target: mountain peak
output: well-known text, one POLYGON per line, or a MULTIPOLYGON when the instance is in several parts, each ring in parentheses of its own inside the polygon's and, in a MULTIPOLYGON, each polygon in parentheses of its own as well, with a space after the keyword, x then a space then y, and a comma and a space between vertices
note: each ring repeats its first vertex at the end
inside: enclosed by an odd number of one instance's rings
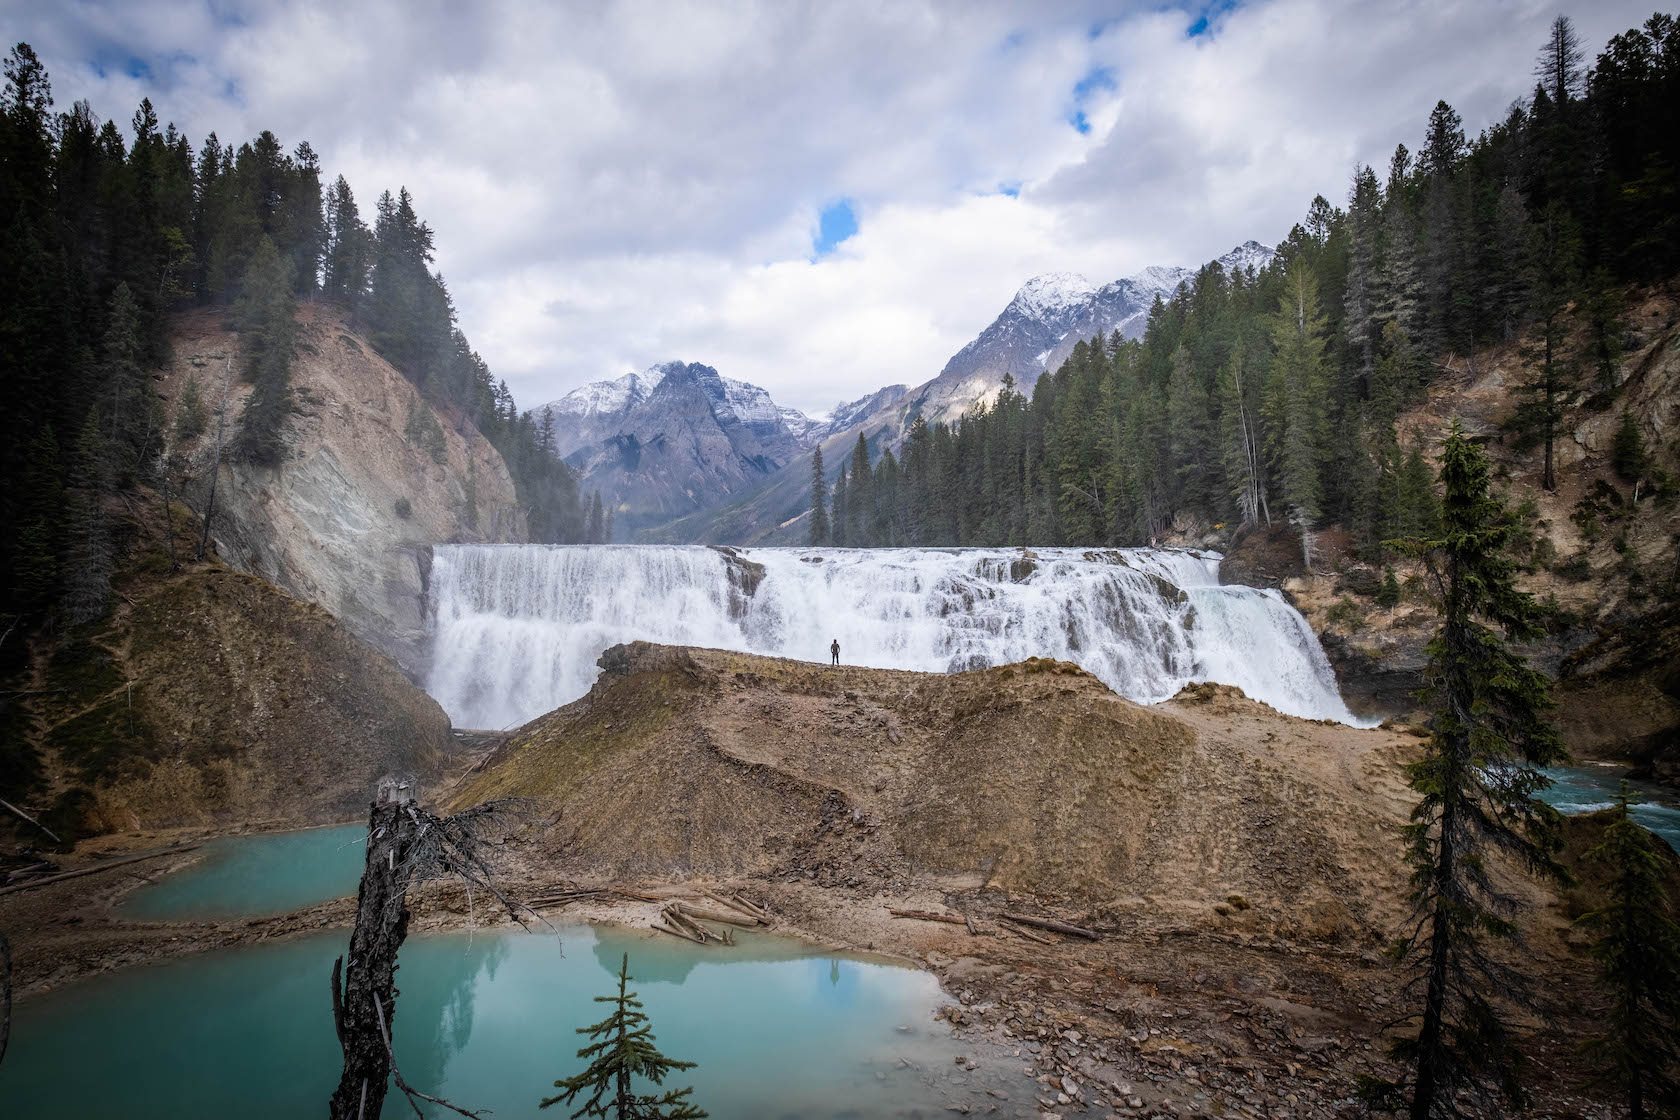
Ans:
POLYGON ((1043 318, 1063 312, 1087 301, 1097 290, 1086 278, 1078 274, 1057 272, 1038 275, 1029 280, 1019 289, 1009 307, 1033 318, 1043 318))

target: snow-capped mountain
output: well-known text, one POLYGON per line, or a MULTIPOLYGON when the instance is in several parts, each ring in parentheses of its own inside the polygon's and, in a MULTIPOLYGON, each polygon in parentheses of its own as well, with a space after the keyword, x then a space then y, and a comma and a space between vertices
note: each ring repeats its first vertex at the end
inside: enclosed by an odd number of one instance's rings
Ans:
MULTIPOLYGON (((979 336, 952 356, 937 378, 927 386, 927 419, 953 420, 978 401, 993 396, 1007 372, 1023 392, 1029 392, 1041 373, 1059 367, 1078 341, 1119 331, 1124 338, 1141 337, 1155 298, 1170 299, 1180 285, 1194 278, 1195 270, 1173 266, 1152 266, 1099 288, 1076 274, 1054 273, 1032 278, 1021 287, 1000 315, 979 336)), ((1216 260, 1227 271, 1265 268, 1275 254, 1274 250, 1251 239, 1216 260)))
MULTIPOLYGON (((684 362, 659 363, 643 371, 628 373, 616 379, 589 383, 533 410, 540 419, 546 412, 552 414, 556 454, 565 457, 584 446, 616 434, 629 413, 649 399, 670 371, 688 369, 684 362)), ((796 409, 777 405, 766 390, 744 381, 723 377, 710 368, 696 364, 695 368, 709 372, 701 378, 710 407, 768 435, 779 421, 801 446, 810 446, 804 434, 821 425, 796 409)))
POLYGON ((673 360, 616 379, 588 384, 534 411, 551 422, 555 451, 578 469, 585 493, 599 489, 625 530, 710 507, 803 454, 826 429, 826 422, 813 420, 795 409, 779 406, 762 387, 720 375, 714 367, 673 360))

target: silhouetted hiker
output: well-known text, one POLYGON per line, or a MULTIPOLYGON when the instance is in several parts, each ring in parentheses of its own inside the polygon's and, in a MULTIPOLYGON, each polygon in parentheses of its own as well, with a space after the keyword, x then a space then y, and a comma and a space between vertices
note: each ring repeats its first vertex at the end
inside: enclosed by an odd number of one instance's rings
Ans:
POLYGON ((831 647, 832 665, 839 666, 840 646, 837 638, 832 641, 831 647))

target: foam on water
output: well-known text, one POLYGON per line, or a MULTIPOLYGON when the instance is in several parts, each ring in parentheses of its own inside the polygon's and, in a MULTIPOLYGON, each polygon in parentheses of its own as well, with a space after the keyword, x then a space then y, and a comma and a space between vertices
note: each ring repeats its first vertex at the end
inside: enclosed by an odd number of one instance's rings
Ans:
POLYGON ((1218 584, 1218 554, 1166 549, 1039 549, 1025 559, 1021 550, 849 549, 746 549, 738 555, 763 569, 763 578, 750 590, 741 564, 719 550, 698 546, 573 546, 459 545, 437 547, 430 575, 433 647, 428 689, 460 726, 505 728, 584 695, 597 676, 596 658, 613 644, 641 639, 823 661, 836 637, 846 664, 940 672, 979 668, 1039 656, 1075 661, 1124 696, 1142 702, 1161 702, 1192 681, 1226 682, 1288 714, 1359 724, 1342 702, 1328 660, 1304 619, 1276 592, 1218 584))

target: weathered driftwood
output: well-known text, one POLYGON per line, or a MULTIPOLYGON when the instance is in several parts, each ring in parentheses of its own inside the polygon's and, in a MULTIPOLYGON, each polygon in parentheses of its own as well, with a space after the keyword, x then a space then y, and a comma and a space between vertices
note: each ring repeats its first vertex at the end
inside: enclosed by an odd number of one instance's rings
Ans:
POLYGON ((967 924, 965 917, 958 915, 949 915, 919 910, 893 908, 889 907, 889 913, 894 917, 943 922, 948 924, 963 925, 967 924))
POLYGON ((1003 927, 1016 935, 1039 944, 1051 945, 1059 943, 1054 938, 1043 935, 1013 924, 1009 924, 1003 927))
POLYGON ((737 911, 755 920, 760 924, 768 925, 771 921, 767 913, 736 895, 729 895, 702 889, 700 895, 730 910, 737 911))
POLYGON ((678 937, 688 941, 704 944, 703 940, 683 931, 656 922, 651 924, 652 929, 678 937))
POLYGON ((61 839, 51 830, 21 809, 0 798, 0 806, 8 810, 20 818, 46 833, 56 843, 62 843, 61 839))
POLYGON ((96 865, 34 879, 0 888, 0 896, 74 878, 140 861, 162 856, 179 854, 195 850, 200 846, 195 844, 181 847, 164 849, 104 862, 96 865))
POLYGON ((723 923, 736 926, 755 928, 762 924, 759 920, 741 913, 729 913, 695 906, 685 902, 680 902, 675 905, 686 916, 693 918, 723 923))
POLYGON ((720 933, 701 924, 680 909, 682 903, 675 903, 665 908, 663 913, 668 921, 699 935, 703 942, 713 941, 724 942, 728 940, 720 933))
POLYGON ((1054 920, 1003 912, 1000 917, 1022 924, 1065 934, 1081 937, 1092 940, 1099 940, 1101 935, 1086 928, 1054 920))

